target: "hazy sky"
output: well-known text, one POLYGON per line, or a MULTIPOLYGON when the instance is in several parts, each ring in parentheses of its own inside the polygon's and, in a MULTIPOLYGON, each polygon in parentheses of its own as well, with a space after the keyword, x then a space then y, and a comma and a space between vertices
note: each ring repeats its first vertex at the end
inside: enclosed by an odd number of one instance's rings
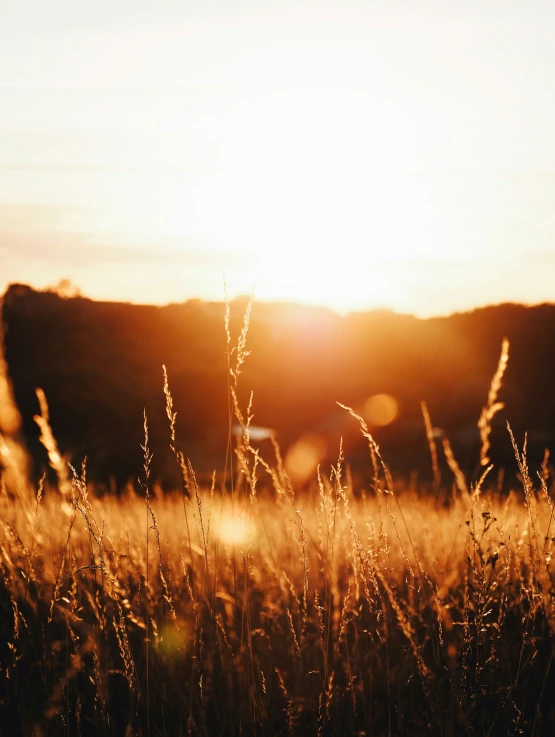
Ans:
POLYGON ((341 310, 385 306, 426 315, 508 300, 534 302, 555 299, 555 4, 548 2, 475 1, 283 2, 100 0, 20 0, 4 5, 0 27, 0 289, 13 280, 44 287, 68 276, 92 297, 163 303, 193 296, 223 299, 223 271, 231 294, 254 292, 257 299, 287 298, 326 304, 341 310))

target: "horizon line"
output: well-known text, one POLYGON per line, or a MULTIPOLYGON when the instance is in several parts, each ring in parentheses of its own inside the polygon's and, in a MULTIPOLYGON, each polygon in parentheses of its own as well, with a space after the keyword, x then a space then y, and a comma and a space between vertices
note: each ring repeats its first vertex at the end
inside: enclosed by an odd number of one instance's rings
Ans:
MULTIPOLYGON (((440 312, 424 316, 419 315, 413 312, 402 312, 387 305, 342 311, 320 303, 310 303, 292 300, 266 299, 254 299, 252 295, 240 294, 228 299, 229 304, 252 301, 253 305, 260 304, 270 307, 283 308, 292 308, 304 310, 317 310, 329 313, 340 318, 351 316, 380 313, 404 317, 413 317, 419 320, 446 318, 457 315, 467 314, 486 309, 506 307, 518 307, 529 309, 545 306, 555 307, 555 301, 524 302, 520 301, 506 301, 486 303, 482 303, 470 308, 445 312, 440 312)), ((226 305, 226 300, 209 299, 198 296, 185 297, 182 301, 158 302, 140 302, 132 300, 97 298, 83 294, 78 286, 74 285, 76 292, 65 296, 59 292, 56 286, 40 288, 22 282, 9 282, 0 296, 0 309, 5 297, 11 289, 20 288, 27 290, 35 294, 51 294, 65 301, 76 299, 86 300, 94 303, 103 304, 127 305, 141 307, 164 308, 174 306, 182 306, 192 302, 199 302, 209 305, 226 305)))

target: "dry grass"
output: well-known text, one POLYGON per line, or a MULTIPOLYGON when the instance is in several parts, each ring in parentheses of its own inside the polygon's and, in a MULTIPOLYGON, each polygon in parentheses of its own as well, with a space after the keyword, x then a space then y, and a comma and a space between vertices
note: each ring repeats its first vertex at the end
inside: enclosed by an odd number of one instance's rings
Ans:
MULTIPOLYGON (((373 467, 373 492, 354 488, 339 447, 337 464, 326 473, 319 469, 312 490, 297 497, 277 452, 273 465, 261 458, 249 440, 250 405, 243 416, 237 398, 237 382, 245 352, 248 313, 230 374, 230 407, 245 430, 234 455, 232 495, 214 481, 210 489, 199 489, 192 466, 175 447, 175 416, 167 374, 164 381, 172 449, 183 476, 182 490, 166 497, 151 483, 147 417, 141 483, 120 498, 98 497, 87 482, 86 467, 59 475, 62 494, 42 481, 38 491, 2 483, 0 498, 0 734, 11 735, 483 735, 552 734, 555 727, 553 655, 554 635, 553 491, 546 458, 535 483, 528 469, 525 448, 515 447, 523 488, 504 497, 486 489, 487 469, 478 485, 468 484, 447 442, 443 443, 456 484, 441 490, 430 415, 423 409, 433 462, 435 494, 427 496, 399 488, 362 420, 373 467)), ((57 465, 61 464, 43 402, 40 423, 57 465)), ((481 428, 485 442, 499 387, 491 391, 481 428)))
POLYGON ((95 499, 74 479, 72 504, 63 503, 53 494, 26 506, 3 495, 1 514, 3 714, 27 734, 40 724, 44 733, 124 733, 163 733, 250 734, 295 733, 351 734, 364 729, 376 733, 501 734, 537 731, 554 716, 540 699, 550 676, 553 626, 551 508, 549 491, 525 503, 513 493, 503 500, 476 492, 449 505, 405 493, 398 499, 403 515, 394 507, 391 493, 357 499, 336 473, 323 479, 319 493, 296 500, 283 493, 272 499, 252 497, 246 484, 237 492, 234 510, 229 497, 205 491, 184 502, 193 525, 188 536, 182 498, 148 495, 150 554, 147 562, 144 501, 130 491, 123 499, 95 499))

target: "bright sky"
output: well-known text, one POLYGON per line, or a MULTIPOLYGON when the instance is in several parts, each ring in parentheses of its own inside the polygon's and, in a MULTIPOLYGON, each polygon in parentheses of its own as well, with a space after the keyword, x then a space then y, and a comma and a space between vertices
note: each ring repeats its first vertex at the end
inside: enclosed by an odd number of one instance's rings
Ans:
POLYGON ((341 311, 382 306, 427 316, 506 300, 536 302, 555 299, 555 6, 552 2, 497 0, 272 1, 150 0, 18 0, 4 5, 0 27, 0 289, 13 280, 44 288, 68 276, 90 297, 161 303, 195 297, 222 300, 224 271, 230 294, 254 293, 256 299, 291 299, 328 305, 341 311))

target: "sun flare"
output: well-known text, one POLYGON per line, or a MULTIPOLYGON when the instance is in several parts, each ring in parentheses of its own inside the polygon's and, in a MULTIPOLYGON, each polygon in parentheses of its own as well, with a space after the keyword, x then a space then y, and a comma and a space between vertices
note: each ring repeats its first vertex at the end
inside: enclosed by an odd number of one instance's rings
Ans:
POLYGON ((195 298, 218 301, 223 298, 222 271, 231 297, 252 293, 257 301, 282 300, 324 305, 341 312, 382 307, 426 317, 507 301, 552 301, 554 273, 553 232, 555 96, 547 94, 555 71, 550 3, 531 3, 499 13, 472 2, 459 14, 433 3, 315 3, 247 3, 248 11, 220 2, 216 13, 209 3, 140 3, 141 10, 124 0, 114 22, 107 23, 104 2, 92 3, 87 13, 63 0, 59 12, 45 12, 39 0, 14 5, 0 31, 4 95, 0 187, 1 290, 11 283, 28 283, 43 290, 68 277, 93 299, 163 304, 195 298))
POLYGON ((220 250, 243 254, 248 267, 242 269, 243 290, 254 286, 259 299, 282 299, 325 304, 341 311, 369 305, 403 305, 405 294, 399 279, 410 267, 411 260, 431 252, 437 244, 430 215, 434 198, 429 183, 417 175, 418 157, 400 135, 397 119, 399 111, 382 99, 369 100, 360 90, 331 90, 286 92, 240 104, 211 131, 221 155, 221 168, 204 176, 204 185, 198 192, 194 216, 197 232, 209 233, 210 244, 220 250))

